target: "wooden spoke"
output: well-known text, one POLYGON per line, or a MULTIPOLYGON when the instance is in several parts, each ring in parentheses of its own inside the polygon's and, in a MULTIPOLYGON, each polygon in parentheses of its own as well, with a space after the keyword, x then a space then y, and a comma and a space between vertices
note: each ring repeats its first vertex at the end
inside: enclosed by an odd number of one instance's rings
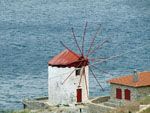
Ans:
POLYGON ((80 79, 78 87, 80 87, 82 79, 83 73, 83 67, 82 70, 80 74, 80 79))
POLYGON ((69 75, 63 82, 62 84, 64 84, 67 80, 73 73, 73 71, 74 73, 76 69, 74 69, 69 75))
POLYGON ((97 67, 93 65, 89 65, 98 70, 99 70, 99 71, 110 75, 113 76, 113 75, 101 69, 100 69, 97 67))
POLYGON ((82 56, 84 56, 84 44, 86 31, 87 26, 87 22, 86 22, 83 34, 82 41, 82 56))
POLYGON ((87 95, 88 97, 88 91, 87 80, 86 74, 84 74, 85 80, 86 89, 87 95))
MULTIPOLYGON (((62 83, 63 85, 67 80, 73 73, 74 72, 77 70, 75 68, 69 75, 62 83)), ((76 67, 79 67, 80 66, 82 62, 80 62, 80 64, 76 67)))
POLYGON ((70 50, 62 41, 60 41, 61 45, 67 49, 70 50))
POLYGON ((73 38, 79 51, 80 51, 80 54, 82 54, 82 52, 77 41, 74 31, 73 27, 72 30, 72 32, 73 38))
POLYGON ((103 88, 96 77, 95 73, 93 72, 91 68, 89 68, 89 69, 94 77, 96 81, 102 90, 103 92, 104 90, 103 88))
POLYGON ((106 59, 108 58, 100 57, 98 58, 88 58, 89 61, 93 62, 97 62, 97 61, 106 59))
POLYGON ((89 48, 86 56, 87 58, 89 54, 95 41, 96 37, 100 30, 100 26, 99 26, 96 32, 93 37, 89 48))
POLYGON ((103 47, 104 44, 108 42, 108 40, 104 40, 101 44, 95 47, 89 54, 90 55, 96 51, 97 50, 103 47))
POLYGON ((99 64, 105 62, 109 60, 111 60, 118 57, 125 55, 129 53, 143 48, 147 46, 148 46, 150 45, 146 45, 139 47, 131 50, 118 55, 113 56, 108 58, 101 61, 99 61, 91 65, 99 64))

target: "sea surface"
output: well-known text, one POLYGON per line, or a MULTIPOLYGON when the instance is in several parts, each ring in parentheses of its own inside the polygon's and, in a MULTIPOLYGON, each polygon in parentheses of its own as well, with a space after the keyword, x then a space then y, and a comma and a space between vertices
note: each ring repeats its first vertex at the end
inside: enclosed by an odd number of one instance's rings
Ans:
POLYGON ((90 83, 90 96, 109 95, 109 85, 106 81, 114 77, 128 74, 132 74, 134 69, 141 71, 150 71, 150 0, 0 0, 0 109, 21 109, 22 107, 21 101, 26 98, 32 98, 36 97, 47 96, 47 66, 48 68, 47 62, 54 56, 65 49, 59 42, 62 41, 71 49, 76 52, 79 53, 72 36, 71 27, 74 27, 75 32, 78 41, 81 47, 83 33, 86 20, 88 22, 87 31, 85 37, 84 54, 86 54, 93 36, 100 24, 101 29, 98 34, 93 48, 104 40, 110 40, 102 48, 93 53, 95 54, 89 55, 89 58, 108 58, 115 55, 126 53, 123 56, 115 58, 106 62, 95 65, 103 71, 95 70, 94 71, 99 81, 105 90, 104 93, 100 88, 91 74, 89 75, 90 83), (132 52, 125 53, 130 50, 132 52), (108 72, 106 74, 102 71, 108 72))

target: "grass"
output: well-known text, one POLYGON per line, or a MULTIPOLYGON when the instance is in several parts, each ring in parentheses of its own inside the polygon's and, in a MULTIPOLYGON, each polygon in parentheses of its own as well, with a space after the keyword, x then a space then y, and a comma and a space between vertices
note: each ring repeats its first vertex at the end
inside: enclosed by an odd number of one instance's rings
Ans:
POLYGON ((141 105, 145 105, 150 104, 150 96, 147 96, 143 98, 138 101, 141 105))
POLYGON ((12 113, 31 113, 33 112, 29 112, 31 111, 27 109, 23 110, 15 111, 12 113))
POLYGON ((134 102, 130 103, 126 105, 119 107, 118 107, 116 112, 119 113, 131 113, 135 112, 139 110, 139 103, 137 102, 134 102))
POLYGON ((150 107, 142 112, 140 113, 150 113, 150 107))

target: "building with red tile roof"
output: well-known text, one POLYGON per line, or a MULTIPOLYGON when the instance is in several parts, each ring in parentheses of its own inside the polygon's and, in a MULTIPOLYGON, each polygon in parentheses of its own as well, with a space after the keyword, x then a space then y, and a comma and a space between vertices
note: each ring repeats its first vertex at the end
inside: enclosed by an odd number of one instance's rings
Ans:
POLYGON ((136 82, 133 81, 133 75, 124 76, 112 79, 108 81, 110 83, 124 85, 126 86, 137 87, 150 86, 150 72, 139 72, 138 75, 138 81, 136 82))
POLYGON ((139 99, 140 98, 141 98, 145 96, 150 95, 150 72, 146 71, 148 72, 140 72, 134 71, 134 73, 130 75, 118 77, 119 78, 114 78, 108 81, 110 84, 111 88, 110 97, 111 97, 110 101, 119 105, 124 105, 125 103, 132 102, 139 99))

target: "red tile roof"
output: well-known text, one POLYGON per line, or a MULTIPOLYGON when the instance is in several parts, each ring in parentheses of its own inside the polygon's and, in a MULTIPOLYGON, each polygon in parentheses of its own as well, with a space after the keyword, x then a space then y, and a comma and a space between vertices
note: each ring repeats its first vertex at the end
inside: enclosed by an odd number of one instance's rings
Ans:
POLYGON ((71 64, 77 62, 79 61, 77 60, 79 60, 81 56, 70 50, 67 50, 67 49, 63 51, 51 59, 48 63, 50 66, 56 66, 63 67, 61 66, 66 67, 71 67, 71 64))
POLYGON ((150 72, 139 72, 138 74, 139 80, 137 82, 133 82, 133 75, 124 76, 112 79, 107 82, 117 84, 123 85, 135 87, 150 86, 150 72))

